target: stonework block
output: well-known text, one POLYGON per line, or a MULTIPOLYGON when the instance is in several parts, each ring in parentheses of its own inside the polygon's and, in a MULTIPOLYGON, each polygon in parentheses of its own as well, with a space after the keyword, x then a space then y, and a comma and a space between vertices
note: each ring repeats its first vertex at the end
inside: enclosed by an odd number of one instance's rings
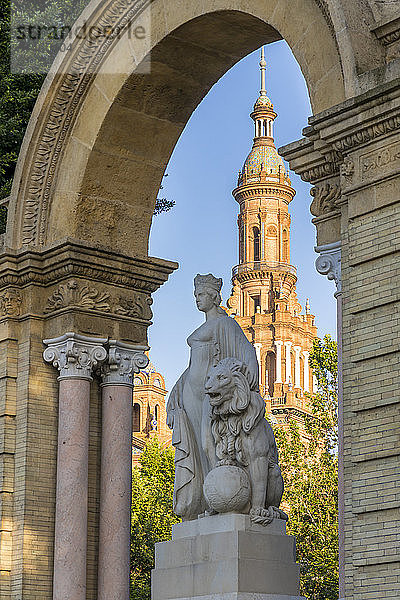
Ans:
POLYGON ((287 599, 293 600, 298 599, 299 569, 295 562, 295 547, 293 537, 285 535, 285 522, 276 520, 268 527, 252 524, 248 516, 230 513, 201 518, 173 526, 173 541, 156 544, 156 567, 152 574, 152 596, 153 600, 201 597, 208 596, 220 598, 233 597, 240 598, 255 594, 275 600, 287 599))

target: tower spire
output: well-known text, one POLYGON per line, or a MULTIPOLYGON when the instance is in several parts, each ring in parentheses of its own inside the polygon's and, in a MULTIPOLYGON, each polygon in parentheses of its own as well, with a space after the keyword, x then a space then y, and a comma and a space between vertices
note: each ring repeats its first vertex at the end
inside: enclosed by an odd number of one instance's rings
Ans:
POLYGON ((261 51, 261 57, 259 65, 260 65, 261 77, 261 84, 260 95, 265 96, 266 96, 266 63, 264 53, 264 46, 262 46, 261 51))

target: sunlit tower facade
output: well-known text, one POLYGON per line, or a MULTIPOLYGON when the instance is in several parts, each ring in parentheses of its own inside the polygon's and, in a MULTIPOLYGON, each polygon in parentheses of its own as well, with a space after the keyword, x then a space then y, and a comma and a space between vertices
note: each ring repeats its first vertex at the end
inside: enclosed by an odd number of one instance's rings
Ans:
POLYGON ((260 65, 261 75, 261 88, 259 96, 250 115, 254 122, 254 136, 252 148, 239 174, 237 186, 232 193, 240 208, 238 219, 239 260, 232 272, 232 293, 227 303, 229 314, 235 318, 255 347, 260 367, 260 391, 265 399, 268 413, 272 414, 279 423, 285 424, 290 416, 297 419, 301 428, 310 401, 305 394, 314 392, 313 374, 309 364, 309 356, 317 331, 307 299, 304 312, 296 294, 297 272, 290 260, 290 223, 289 205, 295 195, 289 176, 274 144, 274 122, 277 115, 266 91, 266 63, 262 49, 260 65))

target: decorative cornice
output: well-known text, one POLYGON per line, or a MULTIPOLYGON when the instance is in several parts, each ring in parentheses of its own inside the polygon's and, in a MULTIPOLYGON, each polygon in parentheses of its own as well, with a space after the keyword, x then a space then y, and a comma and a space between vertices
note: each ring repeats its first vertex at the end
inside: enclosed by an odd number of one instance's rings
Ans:
POLYGON ((394 115, 375 123, 363 127, 361 126, 356 130, 350 134, 346 135, 335 141, 332 144, 335 150, 339 152, 344 152, 355 148, 360 145, 370 142, 388 133, 394 132, 400 128, 400 115, 394 115))
POLYGON ((5 317, 18 317, 20 314, 20 307, 22 302, 22 298, 18 290, 11 288, 3 292, 0 296, 0 318, 5 317))
POLYGON ((131 345, 115 340, 110 340, 108 346, 108 361, 101 366, 101 374, 103 381, 103 386, 108 385, 133 385, 133 375, 148 366, 149 360, 145 353, 148 347, 131 345))
MULTIPOLYGON (((21 287, 29 284, 48 285, 57 283, 71 277, 80 278, 133 290, 149 294, 155 291, 167 280, 168 276, 178 265, 172 262, 153 258, 135 258, 115 253, 106 248, 97 248, 71 240, 65 240, 57 245, 39 250, 23 249, 18 251, 7 249, 0 255, 0 287, 15 286, 21 287)), ((119 314, 129 309, 121 305, 119 314)))
POLYGON ((341 294, 341 241, 333 243, 315 247, 315 251, 321 255, 316 260, 315 266, 319 274, 326 275, 329 280, 335 281, 337 289, 336 295, 341 294))
POLYGON ((48 346, 44 352, 43 357, 46 362, 50 362, 60 373, 59 380, 64 379, 71 379, 75 378, 92 380, 91 374, 94 369, 105 360, 107 356, 107 352, 104 346, 107 342, 107 338, 94 338, 80 335, 75 333, 69 332, 57 338, 44 340, 43 343, 48 346))
POLYGON ((311 214, 317 217, 339 210, 341 197, 341 189, 339 183, 324 182, 310 189, 310 194, 314 198, 311 204, 310 209, 311 214))
POLYGON ((153 301, 151 297, 141 294, 135 292, 131 292, 129 298, 112 297, 111 294, 100 290, 95 287, 90 287, 73 279, 59 286, 55 292, 48 298, 43 313, 50 314, 62 309, 76 307, 81 309, 113 314, 133 318, 137 318, 149 321, 152 317, 152 312, 150 307, 153 301))

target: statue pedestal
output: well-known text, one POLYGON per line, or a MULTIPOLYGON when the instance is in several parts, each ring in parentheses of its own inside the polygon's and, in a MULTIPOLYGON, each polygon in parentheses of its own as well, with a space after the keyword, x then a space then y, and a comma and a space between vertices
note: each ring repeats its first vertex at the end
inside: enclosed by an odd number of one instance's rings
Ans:
POLYGON ((248 515, 226 513, 192 520, 173 526, 173 540, 156 544, 155 568, 152 573, 152 600, 304 600, 299 594, 299 567, 295 561, 295 538, 286 534, 286 523, 281 520, 275 520, 266 527, 251 523, 248 515))

